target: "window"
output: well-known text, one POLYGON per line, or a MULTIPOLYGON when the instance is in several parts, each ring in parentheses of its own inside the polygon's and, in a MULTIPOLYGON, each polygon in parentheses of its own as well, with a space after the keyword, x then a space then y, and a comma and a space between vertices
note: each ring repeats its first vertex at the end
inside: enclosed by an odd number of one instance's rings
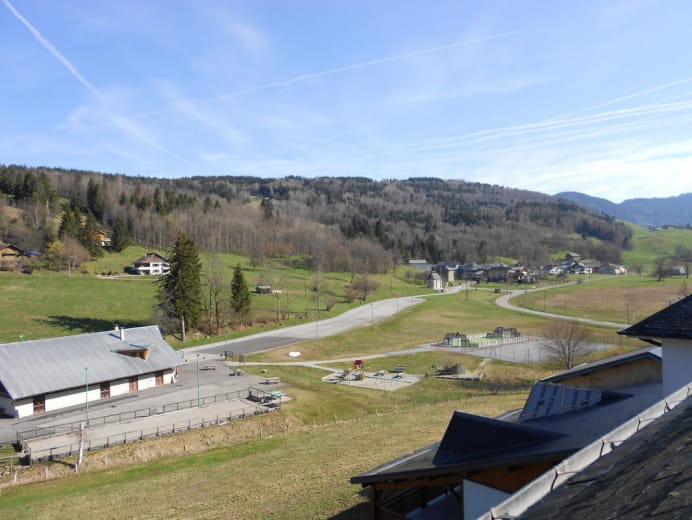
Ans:
POLYGON ((34 414, 37 414, 45 412, 45 395, 39 395, 33 397, 33 408, 34 414))
POLYGON ((103 382, 101 383, 100 384, 100 398, 102 399, 106 399, 110 397, 110 382, 103 382))

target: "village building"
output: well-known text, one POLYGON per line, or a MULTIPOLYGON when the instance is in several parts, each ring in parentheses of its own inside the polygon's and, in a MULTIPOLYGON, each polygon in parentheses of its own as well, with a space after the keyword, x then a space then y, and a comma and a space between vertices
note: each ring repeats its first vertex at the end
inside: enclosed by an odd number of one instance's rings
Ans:
POLYGON ((425 259, 410 259, 407 264, 408 267, 424 271, 429 271, 433 266, 425 259))
POLYGON ((441 276, 436 272, 432 271, 429 275, 427 281, 427 287, 433 290, 439 291, 443 291, 443 284, 441 276))
POLYGON ((151 252, 134 261, 134 273, 142 275, 158 275, 167 274, 170 269, 170 264, 168 260, 159 254, 154 252, 151 252))
POLYGON ((628 269, 624 266, 609 263, 601 266, 599 270, 599 274, 618 275, 628 275, 628 269))
POLYGON ((74 406, 79 406, 91 401, 113 397, 175 382, 178 366, 185 364, 181 357, 163 338, 157 326, 140 327, 46 339, 24 341, 0 345, 0 414, 21 418, 74 406))
POLYGON ((0 270, 12 271, 21 269, 24 261, 28 258, 28 253, 18 247, 11 244, 4 244, 0 242, 0 270))

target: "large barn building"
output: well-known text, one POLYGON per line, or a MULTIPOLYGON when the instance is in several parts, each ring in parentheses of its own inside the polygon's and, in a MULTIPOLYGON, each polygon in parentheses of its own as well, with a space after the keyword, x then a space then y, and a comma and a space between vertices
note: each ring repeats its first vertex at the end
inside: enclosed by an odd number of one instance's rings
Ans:
POLYGON ((95 401, 175 382, 178 366, 185 364, 180 355, 163 338, 157 325, 46 339, 25 341, 0 345, 0 414, 20 418, 95 401))

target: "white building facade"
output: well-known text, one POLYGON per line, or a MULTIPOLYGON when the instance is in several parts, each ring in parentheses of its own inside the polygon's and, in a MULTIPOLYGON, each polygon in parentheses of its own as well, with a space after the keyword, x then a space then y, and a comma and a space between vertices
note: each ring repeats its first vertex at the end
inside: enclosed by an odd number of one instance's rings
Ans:
POLYGON ((41 340, 36 340, 0 345, 0 413, 21 419, 35 414, 50 412, 99 400, 140 391, 176 382, 177 367, 183 364, 181 356, 165 342, 156 326, 151 326, 41 340))

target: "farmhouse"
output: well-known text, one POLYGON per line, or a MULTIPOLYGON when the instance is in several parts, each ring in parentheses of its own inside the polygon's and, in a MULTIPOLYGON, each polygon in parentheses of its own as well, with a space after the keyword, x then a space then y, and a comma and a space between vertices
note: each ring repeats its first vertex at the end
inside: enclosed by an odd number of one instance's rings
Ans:
POLYGON ((11 244, 4 244, 0 242, 0 270, 16 270, 22 268, 23 260, 28 256, 26 252, 19 248, 11 244))
POLYGON ((144 275, 156 275, 167 274, 170 269, 170 265, 167 259, 157 253, 151 252, 134 261, 134 270, 137 274, 144 275))
POLYGON ((0 414, 20 418, 77 405, 84 405, 86 401, 95 401, 175 382, 177 367, 184 364, 180 356, 163 338, 157 326, 141 327, 39 340, 24 341, 0 345, 0 414))

